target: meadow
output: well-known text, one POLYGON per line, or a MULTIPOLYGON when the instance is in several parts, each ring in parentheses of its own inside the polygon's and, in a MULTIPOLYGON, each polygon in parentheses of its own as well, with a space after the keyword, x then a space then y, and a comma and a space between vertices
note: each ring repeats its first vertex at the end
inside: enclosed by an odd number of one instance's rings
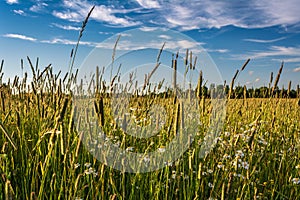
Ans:
MULTIPOLYGON (((42 71, 32 66, 33 80, 28 83, 26 72, 22 80, 16 76, 13 82, 1 84, 0 141, 1 151, 0 158, 1 188, 0 199, 147 199, 298 199, 300 195, 299 191, 300 181, 300 161, 299 146, 300 122, 299 97, 292 99, 286 97, 227 99, 226 118, 216 145, 211 152, 201 159, 198 154, 206 131, 209 125, 209 118, 211 110, 209 98, 200 98, 198 109, 201 111, 201 122, 197 136, 189 149, 176 161, 168 164, 162 169, 146 173, 129 173, 116 170, 99 162, 81 143, 82 136, 76 131, 77 123, 74 119, 74 109, 71 94, 67 94, 68 79, 52 73, 52 67, 47 67, 42 71)), ((109 97, 101 95, 96 98, 95 105, 97 117, 105 119, 99 121, 105 128, 111 141, 120 142, 121 147, 128 147, 127 143, 137 143, 137 150, 142 150, 155 143, 154 149, 164 145, 173 134, 167 131, 158 139, 152 138, 151 141, 139 142, 125 136, 115 124, 111 123, 109 107, 109 97)), ((176 100, 171 97, 146 97, 140 101, 147 105, 147 101, 157 100, 166 105, 176 104, 176 100)), ((175 118, 176 105, 167 107, 169 118, 175 118)), ((174 126, 175 122, 171 121, 170 126, 174 126)), ((136 151, 132 148, 127 150, 136 151)))
MULTIPOLYGON (((54 74, 51 65, 43 69, 38 68, 38 60, 35 67, 28 57, 27 60, 32 72, 26 72, 22 77, 16 77, 6 82, 2 81, 4 60, 0 69, 0 199, 212 199, 300 199, 300 155, 299 151, 300 129, 300 99, 299 90, 295 99, 280 95, 276 90, 282 67, 267 98, 249 98, 245 91, 243 98, 235 98, 234 76, 228 94, 230 98, 226 98, 226 116, 215 145, 211 151, 203 157, 199 156, 202 143, 210 124, 212 99, 204 95, 204 87, 201 74, 198 85, 194 93, 197 103, 192 111, 199 112, 199 124, 195 124, 196 136, 190 147, 178 160, 168 163, 161 169, 145 173, 130 173, 114 169, 97 160, 82 143, 84 131, 78 131, 79 123, 89 124, 89 120, 75 120, 79 111, 74 108, 74 94, 69 90, 75 83, 77 73, 54 74), (32 75, 32 79, 27 78, 29 73, 32 75)), ((104 90, 113 83, 106 84, 100 82, 94 87, 95 97, 91 103, 94 115, 98 123, 107 133, 107 139, 127 151, 136 151, 153 150, 164 147, 174 136, 179 125, 184 124, 180 119, 180 104, 172 93, 160 95, 152 94, 134 96, 130 104, 132 112, 128 114, 135 117, 141 127, 152 123, 148 121, 141 122, 138 118, 146 118, 150 103, 159 103, 165 108, 168 120, 159 135, 148 140, 140 140, 127 136, 111 115, 111 95, 104 90), (142 112, 134 113, 140 105, 142 112)), ((72 64, 76 55, 77 46, 70 56, 72 64)), ((80 32, 79 41, 88 19, 87 17, 80 32)), ((100 76, 98 70, 94 69, 98 81, 100 76)))

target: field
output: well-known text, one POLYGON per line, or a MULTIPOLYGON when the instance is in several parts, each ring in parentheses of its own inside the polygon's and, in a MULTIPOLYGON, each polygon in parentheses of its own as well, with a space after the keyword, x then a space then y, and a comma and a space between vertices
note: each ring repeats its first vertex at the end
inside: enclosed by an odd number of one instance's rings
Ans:
MULTIPOLYGON (((6 84, 1 84, 0 119, 0 145, 1 149, 0 160, 0 199, 179 199, 298 199, 300 195, 300 157, 299 150, 300 118, 299 99, 279 98, 255 98, 233 99, 227 100, 226 117, 215 146, 210 153, 203 157, 199 157, 199 151, 210 122, 211 108, 209 98, 201 98, 198 106, 201 122, 195 139, 190 148, 177 160, 169 163, 161 169, 145 173, 129 173, 116 170, 99 162, 85 147, 82 143, 82 137, 76 129, 79 121, 74 120, 73 98, 71 94, 66 95, 67 80, 53 74, 51 68, 47 68, 43 71, 36 70, 32 67, 34 77, 32 82, 26 82, 26 76, 20 80, 17 76, 13 82, 6 84)), ((172 131, 160 133, 159 139, 152 138, 148 141, 137 141, 125 136, 112 121, 107 110, 110 97, 97 97, 96 109, 97 117, 102 119, 98 121, 108 133, 108 138, 123 148, 128 147, 128 143, 136 143, 135 148, 127 148, 128 151, 139 151, 149 147, 154 144, 153 149, 164 146, 172 136, 172 131)), ((146 97, 138 100, 147 106, 151 99, 157 99, 166 105, 177 105, 175 99, 162 97, 146 97)), ((176 117, 176 106, 166 106, 169 118, 176 117)), ((176 120, 168 122, 171 128, 176 124, 176 120)))

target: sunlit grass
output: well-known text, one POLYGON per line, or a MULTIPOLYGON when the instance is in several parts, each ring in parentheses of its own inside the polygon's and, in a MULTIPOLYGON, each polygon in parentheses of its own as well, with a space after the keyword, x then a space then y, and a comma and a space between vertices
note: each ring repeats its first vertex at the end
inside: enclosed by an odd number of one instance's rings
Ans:
MULTIPOLYGON (((210 107, 207 99, 200 119, 201 123, 196 139, 186 153, 178 160, 167 164, 163 169, 152 172, 132 174, 120 172, 109 167, 96 160, 84 147, 80 141, 81 135, 76 132, 77 121, 73 122, 72 101, 71 95, 66 95, 64 82, 59 78, 55 81, 50 67, 43 74, 36 72, 40 79, 29 83, 33 89, 28 93, 26 80, 19 80, 9 85, 1 85, 0 139, 1 153, 0 159, 1 179, 0 184, 1 190, 0 199, 13 197, 20 199, 40 198, 45 199, 69 198, 74 199, 174 199, 237 199, 295 199, 299 198, 300 158, 299 151, 300 117, 298 99, 277 98, 263 99, 230 99, 227 103, 227 114, 223 130, 214 149, 205 158, 198 158, 202 140, 209 125, 210 107)), ((113 122, 108 110, 104 114, 105 121, 104 129, 111 134, 107 138, 130 151, 141 151, 147 149, 154 142, 153 149, 163 147, 172 135, 162 132, 158 138, 153 137, 148 141, 139 142, 129 137, 124 140, 124 134, 113 122)), ((160 100, 165 107, 170 118, 174 115, 171 99, 160 100)), ((134 112, 137 105, 133 101, 131 107, 134 112)), ((105 97, 104 104, 108 103, 109 99, 105 97)), ((129 113, 133 116, 138 114, 129 113)))

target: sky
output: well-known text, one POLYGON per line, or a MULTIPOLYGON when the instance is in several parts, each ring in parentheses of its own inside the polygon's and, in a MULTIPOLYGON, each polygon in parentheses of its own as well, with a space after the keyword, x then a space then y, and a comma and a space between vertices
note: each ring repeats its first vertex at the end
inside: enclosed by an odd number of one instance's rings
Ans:
MULTIPOLYGON (((155 63, 157 52, 165 41, 166 43, 166 57, 171 60, 172 55, 178 51, 183 58, 187 48, 199 55, 198 63, 204 71, 204 78, 210 80, 214 74, 229 82, 237 71, 249 57, 251 61, 236 80, 236 85, 252 87, 268 86, 271 72, 276 75, 283 60, 284 67, 278 87, 286 87, 291 79, 293 88, 300 82, 300 5, 298 0, 256 0, 238 1, 204 0, 186 1, 170 0, 166 1, 140 0, 121 1, 111 0, 96 1, 76 0, 53 1, 49 0, 24 1, 20 0, 2 0, 0 4, 0 60, 4 59, 4 79, 12 78, 16 75, 21 76, 23 71, 31 71, 26 57, 29 56, 33 63, 39 58, 39 68, 43 69, 51 63, 54 71, 68 72, 70 53, 77 41, 82 22, 93 5, 96 5, 85 28, 75 60, 75 68, 84 69, 84 64, 89 63, 96 51, 102 63, 93 63, 91 67, 108 64, 106 59, 112 59, 112 50, 117 37, 121 35, 120 41, 117 48, 121 53, 117 57, 119 61, 139 59, 139 65, 144 65, 141 60, 148 60, 143 56, 150 56, 155 63), (210 56, 207 60, 200 55, 203 50, 210 56), (155 49, 155 51, 142 51, 143 47, 155 49), (24 59, 24 69, 21 69, 21 59, 24 59)), ((165 61, 167 58, 162 58, 165 67, 170 66, 171 61, 165 61)), ((128 64, 134 67, 135 62, 128 64)))

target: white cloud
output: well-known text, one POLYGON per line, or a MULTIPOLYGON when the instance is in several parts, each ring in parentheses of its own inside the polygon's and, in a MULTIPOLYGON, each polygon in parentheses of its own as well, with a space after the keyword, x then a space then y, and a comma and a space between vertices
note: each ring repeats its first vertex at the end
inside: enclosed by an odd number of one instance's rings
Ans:
POLYGON ((106 35, 111 35, 116 33, 113 32, 109 32, 99 31, 99 34, 106 35))
POLYGON ((6 3, 9 4, 15 4, 19 3, 18 0, 6 0, 6 3))
POLYGON ((68 11, 62 12, 53 11, 53 15, 58 18, 66 20, 78 22, 83 20, 81 19, 80 21, 81 15, 77 14, 79 13, 73 12, 68 11))
POLYGON ((4 35, 3 36, 3 37, 12 38, 21 39, 22 40, 35 41, 38 39, 30 37, 24 35, 18 34, 6 34, 4 35))
MULTIPOLYGON (((226 53, 230 51, 227 49, 207 49, 208 52, 213 52, 222 53, 226 53)), ((203 44, 204 44, 204 43, 203 42, 203 44)))
POLYGON ((287 1, 278 0, 266 1, 268 0, 263 1, 259 0, 255 0, 254 2, 256 7, 260 8, 260 9, 264 15, 269 17, 265 20, 265 23, 269 23, 271 25, 278 25, 280 24, 285 25, 294 24, 299 22, 299 14, 300 10, 299 1, 297 0, 285 0, 287 1))
MULTIPOLYGON (((280 0, 275 0, 271 1, 265 0, 252 0, 239 2, 233 1, 207 0, 189 1, 189 2, 178 0, 171 1, 159 1, 159 6, 151 6, 156 8, 151 12, 156 12, 151 16, 151 20, 147 19, 147 22, 155 22, 154 24, 162 25, 171 28, 178 28, 181 30, 188 30, 206 28, 219 28, 230 25, 245 28, 260 28, 276 26, 289 26, 294 25, 300 22, 299 14, 300 12, 300 5, 297 0, 288 0, 284 1, 280 0)), ((151 2, 153 1, 135 0, 146 9, 147 5, 145 2, 151 2)))
POLYGON ((253 75, 254 71, 249 71, 248 73, 250 76, 253 75))
POLYGON ((246 54, 234 55, 231 56, 235 59, 239 59, 243 60, 246 57, 254 59, 271 58, 276 61, 280 60, 280 61, 284 60, 286 62, 300 62, 300 46, 294 47, 276 46, 272 46, 268 49, 263 51, 253 51, 246 54))
POLYGON ((298 68, 294 68, 293 71, 294 72, 300 72, 300 67, 296 67, 298 68))
POLYGON ((168 40, 171 39, 171 36, 167 35, 160 35, 157 37, 168 40))
POLYGON ((285 61, 283 62, 287 63, 298 63, 299 62, 300 64, 300 57, 295 57, 291 58, 279 59, 275 59, 275 58, 271 60, 279 62, 285 61))
POLYGON ((14 13, 22 16, 26 16, 25 12, 22 10, 13 10, 14 13))
POLYGON ((138 29, 145 32, 149 32, 154 31, 158 29, 157 27, 141 27, 138 29))
POLYGON ((282 37, 280 38, 268 40, 256 39, 250 39, 250 38, 248 39, 244 39, 244 41, 252 42, 259 43, 271 43, 279 41, 285 39, 285 37, 282 37))
POLYGON ((160 8, 160 5, 158 1, 154 0, 136 0, 137 3, 144 8, 148 9, 159 8, 160 8))
POLYGON ((255 81, 256 83, 260 81, 260 78, 256 78, 255 81))
MULTIPOLYGON (((112 7, 108 7, 104 5, 96 5, 90 17, 90 18, 95 20, 98 21, 108 23, 109 25, 125 27, 135 26, 141 24, 138 22, 134 21, 130 18, 126 16, 122 17, 118 17, 114 14, 124 14, 135 11, 137 9, 116 9, 112 7)), ((92 7, 94 5, 87 1, 73 0, 74 1, 68 0, 64 0, 63 3, 63 7, 66 9, 63 11, 58 11, 54 10, 53 13, 54 16, 63 19, 71 21, 82 21, 85 19, 86 15, 92 7)))
MULTIPOLYGON (((143 0, 136 0, 128 3, 119 2, 113 5, 104 5, 101 1, 97 1, 96 6, 90 18, 99 22, 104 22, 107 26, 122 27, 130 27, 140 25, 146 30, 149 26, 153 26, 173 28, 185 31, 186 30, 213 28, 220 28, 230 25, 245 28, 260 28, 276 26, 284 27, 288 30, 294 31, 300 28, 297 24, 300 24, 300 19, 298 16, 300 12, 300 5, 297 0, 274 0, 270 1, 266 0, 254 0, 235 2, 237 1, 204 0, 190 1, 188 2, 180 0, 167 1, 143 0), (133 13, 135 15, 128 15, 133 13)), ((83 0, 63 0, 61 8, 55 10, 51 13, 57 17, 65 20, 78 22, 83 21, 89 11, 93 5, 91 1, 83 0)), ((263 43, 269 43, 278 41, 285 38, 271 39, 261 39, 249 38, 244 41, 263 43)))
MULTIPOLYGON (((72 45, 76 45, 77 43, 77 41, 70 40, 66 39, 55 38, 51 40, 44 40, 40 41, 41 43, 56 44, 72 45)), ((96 43, 92 42, 84 41, 80 41, 80 45, 90 46, 95 47, 96 45, 96 43)))
POLYGON ((79 27, 76 27, 68 25, 62 25, 54 23, 52 23, 52 25, 58 28, 60 28, 66 30, 73 30, 78 31, 82 28, 79 27))
POLYGON ((131 37, 132 35, 133 34, 125 33, 121 33, 121 37, 131 37))
POLYGON ((37 1, 36 4, 30 7, 29 10, 33 12, 39 12, 43 11, 44 8, 48 6, 48 4, 44 2, 40 1, 37 1))

